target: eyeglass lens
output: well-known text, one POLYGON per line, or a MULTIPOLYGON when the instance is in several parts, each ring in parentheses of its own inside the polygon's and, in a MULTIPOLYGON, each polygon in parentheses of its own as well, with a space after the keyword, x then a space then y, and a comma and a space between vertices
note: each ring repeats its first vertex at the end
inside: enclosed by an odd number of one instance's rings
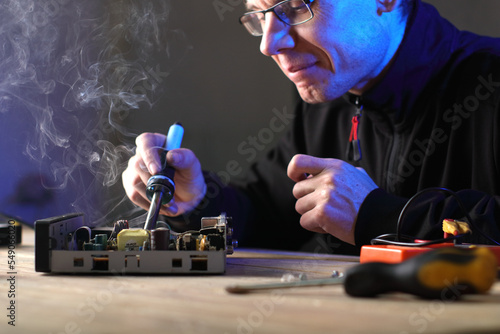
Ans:
MULTIPOLYGON (((274 7, 271 7, 269 10, 273 11, 281 21, 289 25, 295 25, 300 24, 312 18, 312 13, 306 3, 301 0, 288 0, 280 3, 274 7)), ((263 26, 265 22, 265 10, 260 12, 252 13, 247 13, 240 18, 241 22, 252 35, 259 36, 263 34, 263 26)))

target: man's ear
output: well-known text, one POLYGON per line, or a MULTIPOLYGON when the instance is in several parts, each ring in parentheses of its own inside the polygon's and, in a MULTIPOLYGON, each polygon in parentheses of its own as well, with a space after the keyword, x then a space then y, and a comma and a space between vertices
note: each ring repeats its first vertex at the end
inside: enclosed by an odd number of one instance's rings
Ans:
POLYGON ((385 12, 390 12, 392 11, 399 6, 399 5, 401 1, 399 0, 376 0, 377 4, 377 13, 379 16, 383 14, 385 12))

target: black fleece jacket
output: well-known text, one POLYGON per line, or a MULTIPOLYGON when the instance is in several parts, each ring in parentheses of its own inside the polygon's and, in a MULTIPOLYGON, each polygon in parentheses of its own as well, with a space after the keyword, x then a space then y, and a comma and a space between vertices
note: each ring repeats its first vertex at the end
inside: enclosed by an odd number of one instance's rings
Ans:
MULTIPOLYGON (((439 15, 433 6, 417 1, 410 17, 403 42, 384 78, 362 96, 346 95, 329 103, 310 105, 302 102, 298 107, 291 130, 265 158, 254 165, 245 181, 236 185, 221 185, 213 175, 207 173, 206 180, 211 190, 199 208, 182 219, 197 222, 200 216, 215 215, 224 210, 235 219, 235 231, 243 245, 270 248, 301 249, 314 235, 300 227, 292 190, 294 183, 286 176, 286 168, 293 155, 300 153, 317 157, 342 159, 356 166, 363 167, 379 188, 371 192, 362 204, 356 221, 355 238, 357 247, 369 243, 372 238, 385 233, 395 233, 398 217, 407 200, 419 191, 431 187, 443 187, 456 191, 472 218, 483 232, 500 241, 500 40, 459 31, 439 15), (359 122, 357 131, 358 143, 350 144, 351 122, 356 115, 359 122)), ((421 238, 442 238, 441 222, 445 218, 461 219, 465 214, 454 197, 444 192, 427 192, 416 198, 406 210, 401 232, 421 238)), ((330 238, 316 239, 307 250, 349 253, 358 251, 330 238)), ((467 241, 489 243, 478 233, 473 233, 467 241)))

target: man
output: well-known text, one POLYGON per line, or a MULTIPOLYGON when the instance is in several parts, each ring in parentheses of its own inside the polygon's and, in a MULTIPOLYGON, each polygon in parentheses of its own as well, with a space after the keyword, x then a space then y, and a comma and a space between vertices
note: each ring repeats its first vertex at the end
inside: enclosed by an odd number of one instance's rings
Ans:
MULTIPOLYGON (((235 230, 243 244, 264 247, 300 249, 317 233, 333 236, 342 242, 330 238, 330 251, 353 252, 346 244, 361 246, 380 234, 396 232, 399 214, 410 197, 430 187, 446 187, 458 192, 452 197, 447 191, 425 192, 414 199, 407 209, 400 227, 403 233, 422 238, 438 238, 442 236, 441 223, 444 218, 460 218, 469 215, 481 231, 491 238, 500 239, 500 145, 500 41, 458 31, 429 5, 417 0, 343 0, 285 1, 247 0, 249 11, 240 21, 252 35, 262 35, 261 52, 272 58, 295 85, 304 103, 298 106, 293 128, 267 156, 253 166, 246 181, 237 185, 221 185, 212 174, 204 172, 192 151, 181 149, 169 152, 167 160, 177 170, 175 201, 161 211, 175 228, 187 228, 204 215, 216 215, 225 210, 235 219, 235 230)), ((137 151, 123 175, 124 188, 132 201, 143 208, 149 208, 144 183, 159 170, 158 147, 163 146, 166 137, 156 134, 143 134, 137 138, 137 151)), ((486 243, 491 241, 475 231, 466 241, 486 243)))

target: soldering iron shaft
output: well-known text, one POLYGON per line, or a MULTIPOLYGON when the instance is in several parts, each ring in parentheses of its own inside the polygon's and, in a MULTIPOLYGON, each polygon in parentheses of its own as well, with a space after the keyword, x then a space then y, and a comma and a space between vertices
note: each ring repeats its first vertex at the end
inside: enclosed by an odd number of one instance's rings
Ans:
POLYGON ((159 213, 161 206, 163 194, 163 192, 159 191, 153 194, 151 201, 150 207, 147 215, 146 222, 144 228, 146 230, 151 230, 155 228, 156 227, 156 223, 158 219, 159 213))

